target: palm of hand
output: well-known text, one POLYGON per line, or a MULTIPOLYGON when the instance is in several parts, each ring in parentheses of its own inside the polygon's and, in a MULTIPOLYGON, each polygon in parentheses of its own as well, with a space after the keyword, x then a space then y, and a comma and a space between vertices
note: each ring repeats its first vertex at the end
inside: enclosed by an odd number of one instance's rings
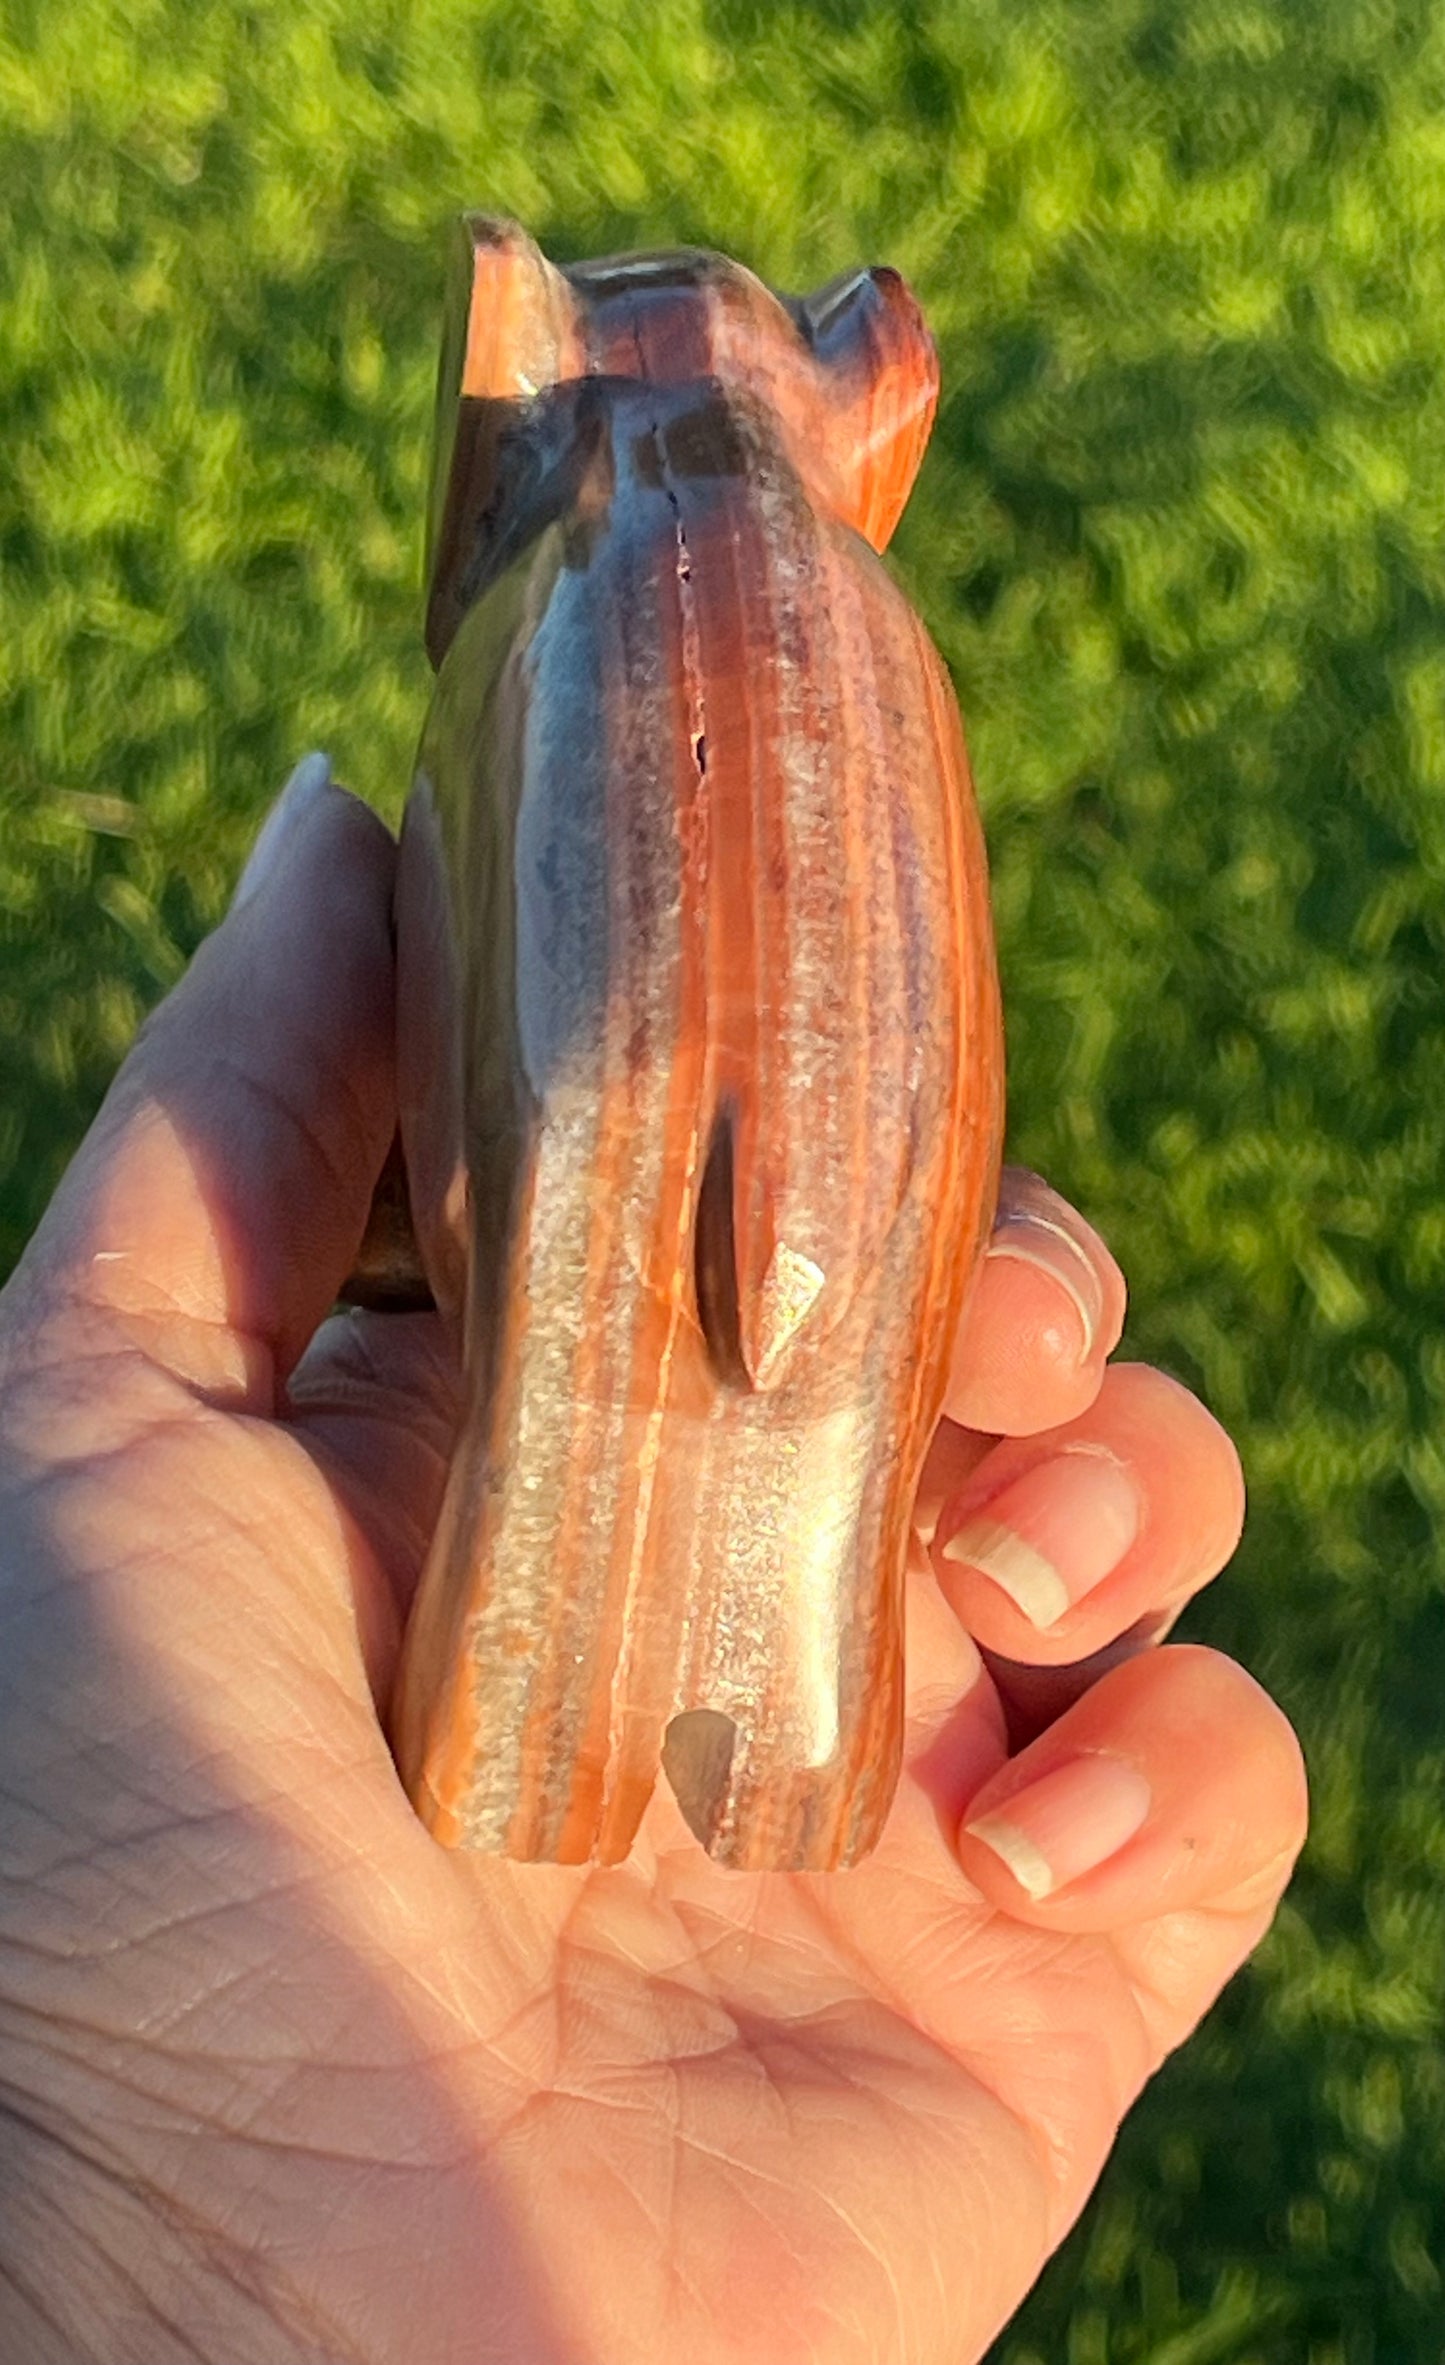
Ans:
MULTIPOLYGON (((87 1573, 124 1723, 75 1737, 74 1812, 106 1841, 85 1866, 109 1947, 124 1942, 123 2022, 142 2032, 98 2073, 105 2125, 124 2092, 142 2092, 171 2128, 138 2144, 125 2174, 227 2260, 283 2259, 298 2224, 341 2224, 342 2250, 265 2272, 240 2303, 227 2270, 207 2309, 257 2311, 289 2345, 258 2354, 470 2361, 506 2281, 526 2337, 500 2356, 658 2358, 680 2347, 731 2360, 974 2356, 1080 2206, 1128 2100, 1269 1917, 1257 1889, 1231 1913, 1165 1915, 1111 1935, 1041 1931, 999 1913, 961 1882, 939 1798, 973 1791, 1004 1756, 998 1699, 972 1648, 920 1571, 911 1601, 909 1770, 878 1855, 845 1878, 727 1875, 709 1865, 661 1795, 631 1863, 585 1873, 443 1858, 410 1818, 377 1731, 357 1627, 384 1671, 396 1634, 389 1572, 364 1539, 388 1533, 403 1563, 426 1526, 444 1412, 406 1432, 394 1415, 440 1375, 430 1323, 406 1324, 390 1372, 360 1325, 314 1358, 313 1404, 289 1431, 171 1401, 172 1383, 137 1365, 133 1425, 111 1391, 104 1453, 84 1436, 46 1516, 51 1535, 79 1536, 122 1432, 133 1477, 87 1573), (220 1936, 221 1986, 197 1982, 196 1932, 220 1936), (526 2193, 534 2218, 522 2244, 502 2189, 526 2193), (133 1590, 127 1571, 168 1569, 164 1591, 133 1590), (248 1999, 244 2060, 235 2051, 237 1982, 248 1999), (177 1880, 195 1833, 207 1857, 177 1880)), ((11 1428, 55 1436, 83 1386, 63 1355, 12 1398, 11 1428)), ((6 1720, 12 1760, 33 1737, 6 1720)), ((50 1957, 77 1944, 57 1918, 50 1957)))
MULTIPOLYGON (((981 1847, 959 1872, 958 1814, 1007 1756, 997 1692, 926 1566, 911 1580, 909 1765, 884 1842, 870 1863, 837 1879, 719 1873, 659 1796, 631 1862, 615 1871, 524 1868, 443 1857, 409 1815, 378 1727, 404 1600, 432 1514, 451 1406, 432 1323, 327 1325, 277 1397, 319 1307, 247 1307, 221 1325, 197 1306, 295 1286, 253 1274, 241 1179, 229 1228, 177 1090, 158 1096, 153 1076, 117 1103, 9 1308, 5 1603, 11 1675, 0 1711, 0 1788, 10 1805, 2 1872, 25 1907, 0 1925, 0 2061, 21 2127, 32 2207, 86 2233, 112 2283, 101 2348, 36 2296, 26 2355, 358 2360, 634 2365, 688 2348, 704 2365, 974 2358, 1081 2205, 1129 2099, 1265 1927, 1299 1834, 1289 1780, 1225 1879, 1144 1883, 1135 1908, 1030 1902, 981 1847), (105 1234, 109 1301, 54 1285, 105 1234), (168 1210, 168 1279, 158 1285, 139 1244, 156 1208, 168 1210)), ((352 1207, 304 1249, 323 1275, 342 1268, 352 1207)), ((373 1172, 389 1123, 385 1091, 363 1117, 373 1172)), ((292 1161, 335 1164, 335 1146, 295 1139, 292 1161)))

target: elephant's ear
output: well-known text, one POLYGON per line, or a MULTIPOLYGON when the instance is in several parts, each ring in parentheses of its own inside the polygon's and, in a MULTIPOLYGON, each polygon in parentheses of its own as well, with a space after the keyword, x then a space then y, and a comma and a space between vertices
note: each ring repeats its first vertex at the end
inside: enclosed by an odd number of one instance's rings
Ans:
POLYGON ((461 217, 448 273, 429 492, 426 566, 428 651, 438 668, 466 604, 459 596, 459 575, 474 561, 494 500, 501 444, 542 392, 578 376, 585 366, 575 298, 568 282, 517 224, 469 212, 461 217))
POLYGON ((937 352, 920 307, 898 271, 878 266, 848 274, 805 297, 788 300, 787 307, 814 359, 822 396, 821 436, 838 488, 839 513, 879 551, 887 545, 909 496, 931 431, 940 387, 937 352))

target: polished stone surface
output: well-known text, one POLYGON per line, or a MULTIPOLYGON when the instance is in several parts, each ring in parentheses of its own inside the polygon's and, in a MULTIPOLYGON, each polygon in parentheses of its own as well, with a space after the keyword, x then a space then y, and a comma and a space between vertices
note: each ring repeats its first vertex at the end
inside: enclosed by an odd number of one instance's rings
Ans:
POLYGON ((426 630, 438 677, 404 829, 397 912, 402 1130, 422 1264, 465 1357, 469 1409, 405 1651, 393 1737, 411 1797, 439 1839, 538 1860, 620 1860, 662 1769, 700 1842, 730 1866, 833 1869, 867 1852, 889 1807, 900 1759, 902 1582, 911 1502, 961 1306, 992 1213, 1001 1133, 1002 1045, 982 841, 952 691, 929 639, 878 559, 921 460, 937 394, 936 356, 920 312, 896 273, 862 271, 803 301, 780 300, 738 265, 705 252, 623 257, 557 271, 515 226, 469 216, 458 249, 442 360, 426 630))

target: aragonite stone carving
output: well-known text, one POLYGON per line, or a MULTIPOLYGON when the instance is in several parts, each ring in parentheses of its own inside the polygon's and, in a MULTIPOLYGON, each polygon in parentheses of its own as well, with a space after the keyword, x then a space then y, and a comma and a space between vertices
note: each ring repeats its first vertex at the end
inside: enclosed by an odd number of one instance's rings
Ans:
POLYGON ((431 505, 427 642, 438 677, 403 832, 397 908, 402 1132, 421 1262, 464 1355, 468 1406, 403 1658, 392 1736, 410 1796, 438 1839, 529 1860, 614 1862, 625 1856, 661 1770, 702 1846, 727 1866, 833 1869, 861 1857, 878 1837, 900 1764, 902 1585, 911 1500, 996 1187, 1003 1060, 983 851, 953 694, 926 633, 879 560, 921 460, 937 395, 935 352, 917 305, 896 273, 865 270, 793 301, 711 252, 636 255, 556 269, 514 224, 468 216, 449 293, 431 505))

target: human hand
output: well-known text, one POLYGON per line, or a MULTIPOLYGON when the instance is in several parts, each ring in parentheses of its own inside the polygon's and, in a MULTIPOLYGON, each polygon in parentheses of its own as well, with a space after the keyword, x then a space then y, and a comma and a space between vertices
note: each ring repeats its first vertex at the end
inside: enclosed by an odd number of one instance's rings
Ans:
POLYGON ((1303 1833, 1303 1776, 1289 1727, 1247 1675, 1205 1649, 1143 1647, 1229 1556, 1242 1512, 1236 1456, 1210 1416, 1178 1385, 1142 1367, 1105 1368, 1122 1322, 1123 1284, 1097 1236, 1034 1178, 1011 1173, 925 1481, 908 1605, 909 1736, 904 1780, 877 1854, 842 1876, 734 1875, 711 1865, 660 1792, 631 1859, 618 1869, 527 1867, 442 1853, 399 1790, 380 1723, 455 1421, 454 1380, 434 1316, 327 1316, 394 1127, 389 835, 313 769, 273 817, 231 914, 145 1028, 0 1305, 0 2349, 22 2365, 331 2365, 963 2365, 1012 2311, 1085 2200, 1129 2102, 1266 1929, 1303 1833))

